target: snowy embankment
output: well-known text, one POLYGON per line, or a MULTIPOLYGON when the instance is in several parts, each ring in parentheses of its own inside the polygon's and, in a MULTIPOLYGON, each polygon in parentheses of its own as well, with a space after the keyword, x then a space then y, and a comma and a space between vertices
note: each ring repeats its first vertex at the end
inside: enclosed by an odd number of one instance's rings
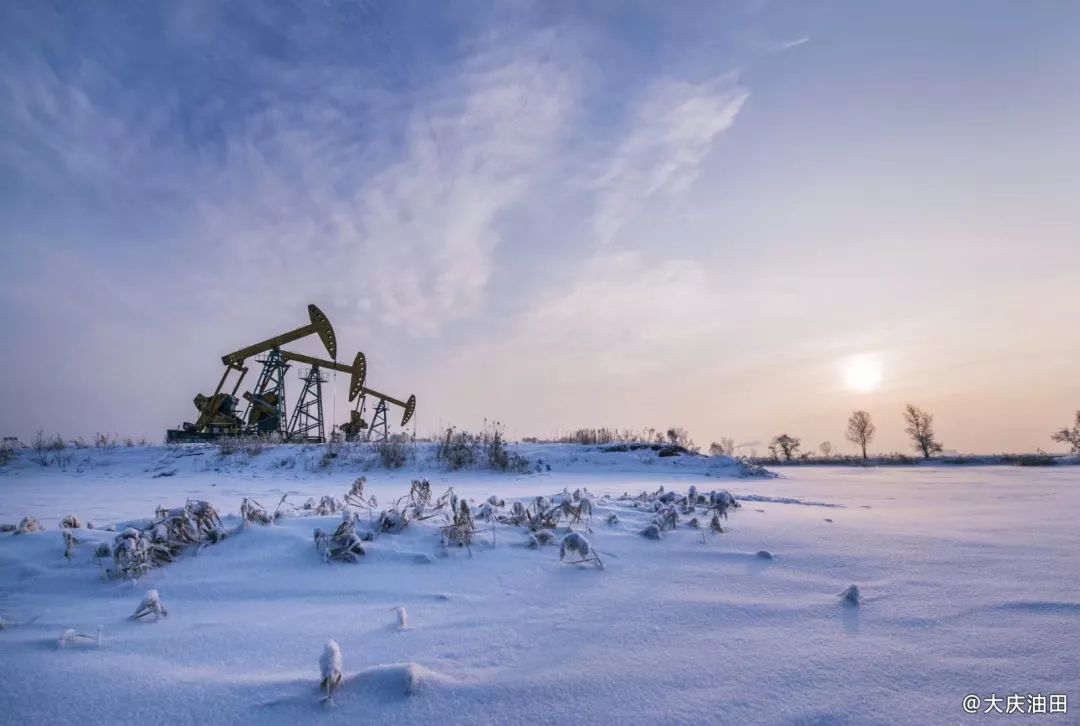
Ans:
POLYGON ((20 459, 0 470, 0 524, 36 516, 45 531, 0 537, 0 641, 0 711, 9 722, 66 723, 192 720, 202 723, 341 721, 480 723, 946 723, 962 721, 965 694, 1068 693, 1078 681, 1080 537, 1073 515, 1080 501, 1078 478, 1067 469, 799 469, 775 479, 741 479, 739 467, 699 456, 648 461, 636 452, 607 454, 579 447, 522 447, 526 457, 545 460, 540 473, 442 472, 421 460, 389 473, 346 457, 322 468, 318 448, 274 447, 253 457, 220 458, 210 447, 155 448, 91 452, 61 469, 20 459), (341 498, 359 475, 378 506, 359 512, 359 530, 372 529, 380 511, 408 492, 410 479, 426 477, 436 497, 450 486, 479 513, 489 495, 506 500, 500 511, 582 487, 594 496, 588 527, 578 526, 605 566, 560 562, 558 546, 529 547, 526 528, 477 520, 472 548, 440 547, 442 515, 366 542, 358 564, 324 563, 312 539, 316 528, 331 534, 343 517, 298 511, 267 526, 240 527, 241 499, 252 496, 272 511, 283 494, 296 505, 327 494, 341 498), (153 517, 157 506, 177 507, 202 498, 218 509, 229 536, 132 581, 105 579, 92 556, 98 543, 112 544, 117 534, 99 528, 153 517), (693 515, 679 512, 677 526, 654 541, 640 534, 656 516, 650 495, 662 485, 666 492, 729 490, 743 504, 721 521, 722 533, 687 526, 693 515), (340 646, 342 678, 331 709, 322 705, 320 657, 329 638, 340 646), (69 562, 59 524, 70 513, 98 529, 79 528, 69 562), (153 588, 168 614, 129 619, 153 588), (859 606, 837 596, 857 583, 859 606), (89 636, 58 645, 67 629, 89 636))

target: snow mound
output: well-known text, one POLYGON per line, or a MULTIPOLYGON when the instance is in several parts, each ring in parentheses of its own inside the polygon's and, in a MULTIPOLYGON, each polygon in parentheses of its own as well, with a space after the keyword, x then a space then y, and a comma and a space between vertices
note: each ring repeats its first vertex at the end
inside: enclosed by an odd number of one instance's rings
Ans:
POLYGON ((450 683, 451 679, 414 662, 400 662, 369 667, 345 678, 341 687, 344 692, 361 691, 368 695, 374 695, 386 700, 393 700, 414 695, 430 684, 443 684, 450 683))

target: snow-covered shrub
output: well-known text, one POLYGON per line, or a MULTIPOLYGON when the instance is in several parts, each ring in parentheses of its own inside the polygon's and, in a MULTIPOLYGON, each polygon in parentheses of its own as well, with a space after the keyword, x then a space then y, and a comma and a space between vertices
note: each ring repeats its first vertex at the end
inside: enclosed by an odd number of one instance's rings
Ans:
POLYGON ((108 577, 110 572, 106 564, 112 561, 112 549, 108 543, 102 542, 97 544, 92 555, 92 560, 101 570, 103 580, 108 577))
POLYGON ((354 563, 358 562, 360 557, 366 554, 361 537, 357 532, 358 522, 357 514, 353 512, 345 512, 341 523, 332 535, 325 534, 322 530, 317 528, 314 533, 316 548, 327 562, 334 560, 354 563))
POLYGON ((526 522, 528 517, 525 506, 520 502, 514 502, 511 506, 509 513, 500 517, 500 521, 507 524, 518 526, 526 522))
POLYGON ((173 562, 185 547, 219 543, 226 535, 217 512, 208 502, 200 500, 189 500, 184 507, 171 509, 161 507, 156 511, 157 519, 145 530, 128 528, 116 537, 112 551, 114 565, 113 574, 118 577, 137 578, 147 573, 151 568, 173 562))
POLYGON ((394 508, 380 512, 377 522, 377 527, 380 532, 394 534, 399 533, 408 525, 411 520, 403 513, 394 508))
POLYGON ((344 504, 332 496, 325 495, 320 498, 318 503, 313 508, 315 515, 324 516, 336 513, 344 508, 344 504))
MULTIPOLYGON (((366 477, 362 476, 356 478, 344 498, 344 504, 364 508, 372 508, 374 499, 370 501, 364 498, 364 489, 366 482, 366 477)), ((305 506, 308 509, 314 509, 317 505, 313 499, 309 499, 305 506)))
POLYGON ((42 531, 43 529, 37 519, 31 516, 29 516, 22 519, 15 531, 15 534, 24 534, 42 531))
POLYGON ((3 523, 5 524, 0 524, 0 533, 11 533, 16 532, 18 528, 17 525, 12 524, 8 523, 3 523))
POLYGON ((70 560, 75 546, 82 543, 69 531, 65 530, 62 533, 65 546, 65 550, 64 555, 65 559, 70 560))
POLYGON ((134 612, 130 617, 131 620, 136 620, 153 615, 155 620, 168 615, 167 610, 161 601, 157 589, 149 589, 134 612))
POLYGON ((266 511, 266 509, 254 499, 244 498, 241 505, 240 513, 245 525, 251 524, 271 525, 275 519, 266 511))
MULTIPOLYGON (((717 533, 723 533, 723 528, 720 521, 721 515, 721 511, 717 509, 714 509, 710 522, 710 529, 717 533)), ((723 515, 726 520, 726 512, 723 515)))
POLYGON ((154 566, 151 560, 150 543, 149 538, 143 536, 142 532, 133 528, 128 528, 116 537, 113 550, 114 572, 117 576, 132 579, 136 579, 146 574, 154 566))
POLYGON ((60 524, 61 528, 67 528, 76 529, 81 527, 81 524, 78 518, 74 514, 69 514, 62 519, 60 524))
POLYGON ((455 470, 481 465, 494 470, 527 473, 531 470, 529 461, 515 452, 511 452, 507 447, 501 424, 493 422, 488 429, 487 423, 479 435, 449 427, 437 443, 435 449, 435 460, 450 470, 455 470))
POLYGON ((168 543, 174 550, 186 545, 198 544, 205 539, 220 539, 220 532, 214 533, 222 527, 220 516, 211 504, 203 500, 189 500, 184 507, 170 509, 160 506, 156 513, 158 521, 154 524, 155 540, 168 543))
POLYGON ((673 504, 669 504, 668 506, 661 508, 653 518, 652 523, 657 525, 661 531, 668 529, 674 530, 677 526, 678 520, 678 516, 676 508, 673 504))
POLYGON ((714 507, 722 507, 725 511, 729 508, 733 508, 739 506, 733 495, 729 492, 725 490, 713 491, 709 494, 710 505, 714 507))
POLYGON ((101 629, 99 626, 96 637, 79 633, 73 629, 66 629, 59 638, 57 644, 59 648, 62 648, 81 645, 97 646, 101 646, 101 629))
POLYGON ((530 464, 528 460, 516 452, 512 452, 507 448, 501 426, 497 421, 493 426, 491 432, 485 431, 483 436, 484 442, 484 455, 489 468, 501 471, 510 471, 520 473, 526 473, 530 471, 530 464))
POLYGON ((0 443, 0 466, 5 465, 15 458, 16 454, 14 447, 7 442, 0 443))
POLYGON ((538 496, 526 510, 526 520, 530 530, 535 531, 542 529, 552 529, 556 528, 563 514, 563 508, 553 506, 548 497, 538 496))
POLYGON ((475 525, 469 505, 465 500, 460 500, 452 518, 448 517, 449 523, 442 528, 442 541, 444 547, 451 545, 469 548, 471 554, 471 545, 475 531, 475 525))
POLYGON ((326 694, 324 701, 332 702, 333 695, 340 684, 342 679, 342 655, 338 645, 332 638, 325 645, 319 661, 321 679, 320 687, 326 694))
POLYGON ((560 559, 565 559, 566 553, 575 553, 582 557, 586 557, 590 555, 591 551, 591 546, 587 538, 579 533, 571 532, 564 536, 560 545, 560 559))
POLYGON ((380 463, 384 468, 393 469, 402 467, 408 460, 410 453, 410 443, 407 436, 400 434, 396 434, 375 443, 375 450, 380 463))
POLYGON ((532 533, 532 535, 540 545, 550 545, 554 544, 557 538, 556 534, 552 530, 546 529, 542 529, 532 533))
POLYGON ((608 515, 606 519, 606 523, 611 526, 614 526, 618 524, 620 520, 616 513, 613 512, 608 515))
POLYGON ((641 530, 640 534, 646 538, 656 540, 661 539, 661 531, 658 525, 654 523, 649 523, 645 528, 641 530))
POLYGON ((586 524, 591 517, 592 511, 592 501, 590 497, 586 496, 575 501, 570 499, 565 499, 559 504, 557 509, 570 520, 570 524, 586 524))
POLYGON ((432 500, 432 491, 430 482, 425 478, 412 480, 410 487, 409 498, 412 503, 426 506, 430 504, 432 500))
POLYGON ((465 431, 458 431, 453 427, 449 427, 437 444, 435 450, 435 460, 451 470, 457 470, 475 465, 478 458, 478 442, 473 435, 465 431))
POLYGON ((723 528, 720 519, 728 519, 728 512, 730 508, 736 508, 740 506, 733 496, 725 490, 711 492, 709 496, 709 511, 713 512, 710 521, 710 528, 717 533, 723 533, 723 528))
POLYGON ((856 584, 851 584, 850 586, 840 593, 837 594, 845 603, 857 606, 861 603, 861 594, 859 588, 856 584))
POLYGON ((581 534, 576 532, 571 532, 563 537, 560 546, 560 560, 565 560, 566 554, 576 554, 581 558, 579 562, 591 561, 601 569, 603 566, 598 554, 591 545, 588 539, 581 534))

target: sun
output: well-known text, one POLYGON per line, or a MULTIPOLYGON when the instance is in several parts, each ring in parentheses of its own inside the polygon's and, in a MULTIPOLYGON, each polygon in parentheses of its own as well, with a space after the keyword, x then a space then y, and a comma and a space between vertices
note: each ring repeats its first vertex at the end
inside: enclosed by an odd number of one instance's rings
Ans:
POLYGON ((845 384, 848 389, 858 392, 867 393, 874 391, 880 388, 883 376, 883 368, 879 355, 867 353, 849 357, 843 363, 843 375, 845 384))

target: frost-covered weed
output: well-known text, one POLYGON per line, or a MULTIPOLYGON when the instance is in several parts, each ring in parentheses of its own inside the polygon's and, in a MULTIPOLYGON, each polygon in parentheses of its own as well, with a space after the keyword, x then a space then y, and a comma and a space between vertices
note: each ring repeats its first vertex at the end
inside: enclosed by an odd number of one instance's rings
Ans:
POLYGON ((442 539, 444 548, 451 545, 468 548, 471 556, 471 544, 476 530, 471 511, 466 501, 460 500, 454 515, 447 525, 442 528, 442 539))
POLYGON ((144 537, 142 532, 133 528, 128 528, 117 536, 113 550, 114 572, 117 576, 132 579, 136 579, 146 574, 155 565, 151 560, 150 542, 148 537, 144 537))
POLYGON ((156 511, 157 519, 147 528, 143 530, 129 527, 116 537, 113 547, 114 576, 134 579, 145 575, 151 568, 172 562, 187 547, 196 547, 220 542, 226 535, 217 512, 208 502, 200 500, 189 500, 184 507, 171 509, 161 507, 156 511))
POLYGON ((322 530, 317 528, 314 533, 316 548, 322 555, 324 560, 328 562, 333 560, 354 563, 358 562, 360 557, 366 554, 362 541, 362 537, 357 533, 358 519, 355 512, 345 512, 341 523, 332 535, 326 535, 322 530))
POLYGON ((63 648, 75 646, 100 646, 102 639, 102 631, 99 626, 96 636, 92 636, 80 633, 73 629, 66 629, 58 639, 57 644, 58 648, 63 648))
POLYGON ((568 554, 576 554, 580 559, 576 562, 593 562, 597 567, 602 569, 603 565, 598 554, 592 546, 588 539, 578 532, 571 532, 563 537, 560 546, 560 560, 564 560, 568 554))
MULTIPOLYGON (((710 522, 710 529, 717 533, 723 533, 723 528, 720 521, 721 513, 719 510, 714 510, 710 522)), ((726 512, 723 517, 726 519, 726 512)))
POLYGON ((409 521, 405 514, 395 509, 391 509, 382 511, 377 520, 377 527, 380 532, 394 534, 399 533, 408 525, 409 521))
POLYGON ((412 454, 412 445, 407 436, 398 434, 376 442, 374 446, 379 461, 383 468, 394 469, 404 466, 412 454))
POLYGON ((324 701, 332 703, 333 695, 340 684, 342 679, 342 656, 341 651, 337 643, 331 639, 325 645, 319 661, 321 679, 320 688, 326 693, 324 701))
POLYGON ((556 534, 550 530, 544 529, 531 533, 530 538, 536 541, 538 546, 545 545, 550 545, 554 544, 557 538, 556 534))
POLYGON ((74 548, 76 545, 81 544, 81 540, 78 540, 70 531, 64 530, 62 533, 65 546, 64 558, 70 561, 72 557, 74 548))
POLYGON ((138 620, 145 617, 153 616, 155 621, 168 615, 167 610, 161 601, 157 589, 149 589, 134 612, 130 617, 131 620, 138 620))
POLYGON ((35 517, 29 516, 22 519, 15 531, 15 534, 24 534, 43 531, 43 528, 35 517))
POLYGON ((652 523, 657 525, 661 531, 668 529, 674 530, 677 526, 678 520, 678 515, 674 505, 671 504, 658 511, 657 515, 653 518, 652 523))
POLYGON ((661 539, 661 531, 658 525, 654 523, 649 523, 645 528, 641 530, 640 534, 646 538, 656 540, 661 539))
POLYGON ((60 524, 61 528, 77 529, 81 527, 80 521, 74 514, 69 514, 62 519, 60 524))
POLYGON ((859 588, 856 584, 852 584, 837 595, 847 604, 856 606, 860 605, 861 599, 861 594, 859 588))
POLYGON ((247 498, 243 498, 241 506, 240 513, 245 525, 254 524, 269 525, 273 523, 274 519, 260 503, 253 499, 247 498))

